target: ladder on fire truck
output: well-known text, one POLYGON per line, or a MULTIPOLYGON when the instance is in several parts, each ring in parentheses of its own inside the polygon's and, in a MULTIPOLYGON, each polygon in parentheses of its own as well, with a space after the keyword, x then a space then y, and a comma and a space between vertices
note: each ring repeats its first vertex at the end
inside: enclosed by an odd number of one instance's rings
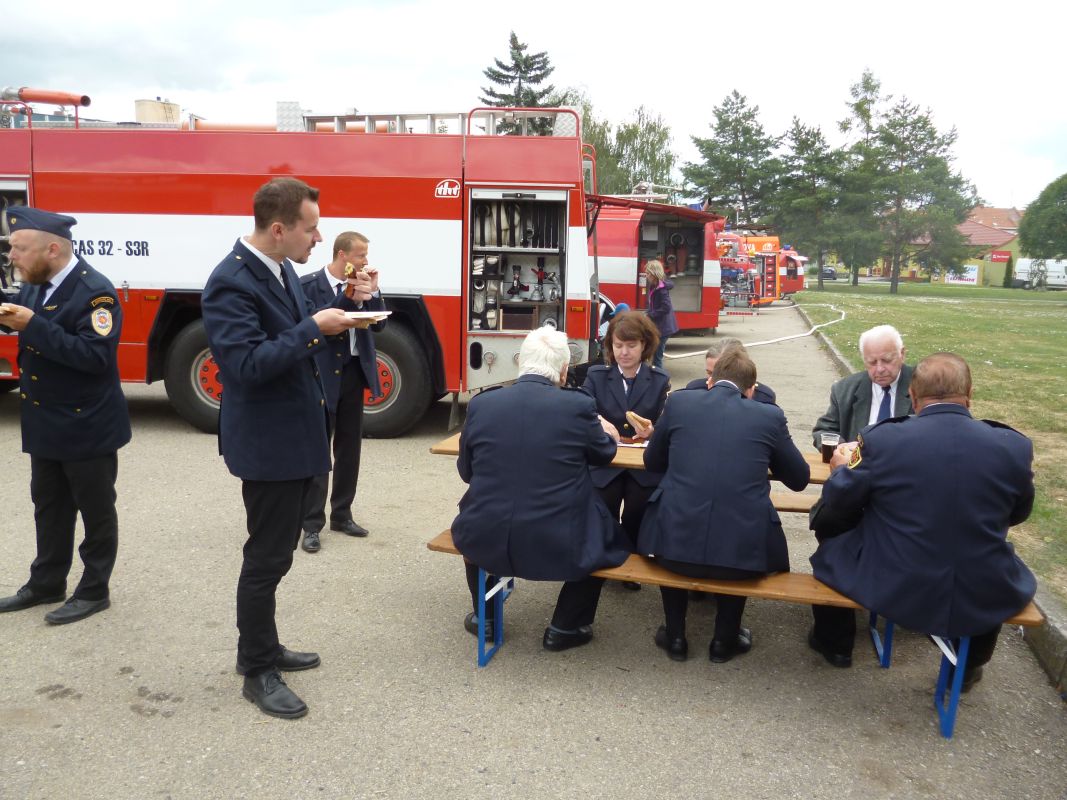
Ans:
MULTIPOLYGON (((468 112, 434 112, 373 114, 354 111, 344 114, 300 114, 301 127, 296 130, 317 131, 332 130, 339 133, 442 134, 459 134, 496 136, 508 133, 524 136, 550 135, 576 137, 579 130, 579 118, 575 110, 568 108, 515 109, 481 107, 468 112)), ((289 129, 289 123, 283 128, 284 103, 279 103, 279 130, 289 129)))

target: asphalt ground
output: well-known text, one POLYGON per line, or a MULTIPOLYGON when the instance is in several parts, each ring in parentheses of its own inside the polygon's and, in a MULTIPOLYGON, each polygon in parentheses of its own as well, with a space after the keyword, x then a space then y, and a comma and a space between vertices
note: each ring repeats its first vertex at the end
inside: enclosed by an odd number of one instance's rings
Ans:
MULTIPOLYGON (((242 697, 235 672, 235 588, 245 534, 239 482, 225 471, 214 437, 193 432, 170 408, 161 387, 128 387, 135 437, 119 457, 120 553, 112 584, 112 608, 77 624, 53 627, 42 621, 48 606, 0 616, 0 798, 420 798, 557 797, 1064 798, 1067 787, 1067 710, 1017 630, 1005 630, 983 681, 962 701, 954 740, 942 740, 931 700, 939 653, 924 636, 899 632, 891 670, 880 670, 866 642, 858 640, 852 669, 833 669, 805 645, 811 611, 801 606, 751 599, 744 618, 754 635, 753 651, 722 665, 707 660, 714 605, 708 601, 690 606, 688 662, 671 662, 651 641, 663 615, 657 590, 634 593, 606 585, 590 646, 549 654, 539 645, 559 585, 521 581, 507 605, 506 644, 487 669, 476 668, 473 639, 461 626, 469 604, 460 559, 427 551, 424 543, 450 524, 463 489, 452 458, 429 455, 428 446, 447 435, 448 404, 440 402, 406 438, 365 441, 356 519, 372 531, 366 540, 327 533, 319 554, 300 552, 278 595, 278 624, 286 646, 321 652, 321 668, 288 676, 290 685, 312 708, 302 721, 268 719, 242 697)), ((807 338, 752 348, 762 380, 776 390, 799 446, 810 447, 810 426, 824 409, 836 370, 817 341, 807 338)), ((17 395, 0 395, 0 445, 8 454, 1 477, 0 594, 11 594, 23 583, 35 551, 27 456, 20 454, 17 395)), ((794 309, 724 319, 718 333, 753 343, 805 330, 794 309)), ((793 568, 806 571, 814 543, 802 514, 785 515, 793 568)), ((703 373, 702 357, 667 360, 676 387, 703 373)), ((668 355, 701 351, 710 339, 688 336, 671 340, 668 355)), ((81 572, 76 557, 70 587, 81 572)))

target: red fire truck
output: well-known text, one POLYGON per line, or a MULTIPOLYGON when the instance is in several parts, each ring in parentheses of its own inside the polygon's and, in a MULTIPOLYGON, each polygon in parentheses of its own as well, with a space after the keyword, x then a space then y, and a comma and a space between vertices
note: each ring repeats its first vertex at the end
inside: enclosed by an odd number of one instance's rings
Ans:
POLYGON ((634 308, 647 308, 644 264, 651 259, 660 259, 674 287, 671 292, 672 305, 681 330, 716 329, 719 323, 720 298, 720 269, 716 232, 722 229, 724 217, 683 207, 623 197, 597 196, 590 199, 596 224, 589 242, 590 253, 595 255, 600 293, 616 304, 623 302, 634 308))
MULTIPOLYGON (((392 317, 376 341, 384 397, 368 403, 365 428, 371 436, 397 436, 416 422, 434 399, 515 379, 521 338, 532 328, 548 324, 568 333, 573 364, 587 363, 596 328, 592 259, 587 256, 583 158, 576 114, 562 109, 475 109, 469 113, 313 116, 296 115, 295 131, 181 130, 177 125, 74 125, 60 128, 29 124, 29 101, 88 105, 88 98, 25 90, 0 105, 21 112, 24 126, 0 129, 0 207, 27 204, 77 217, 75 251, 114 281, 125 314, 118 361, 123 381, 163 383, 178 413, 202 430, 215 430, 224 388, 207 344, 200 313, 200 293, 213 266, 251 226, 251 198, 257 187, 275 175, 294 175, 319 188, 323 245, 313 252, 308 271, 326 264, 335 235, 350 229, 367 235, 392 317)), ((0 334, 1 391, 17 386, 16 336, 0 334)))
POLYGON ((747 306, 768 305, 778 299, 804 289, 804 266, 808 259, 800 255, 789 246, 781 248, 778 236, 749 230, 723 232, 718 237, 720 261, 722 269, 724 286, 728 287, 730 296, 744 299, 747 306))

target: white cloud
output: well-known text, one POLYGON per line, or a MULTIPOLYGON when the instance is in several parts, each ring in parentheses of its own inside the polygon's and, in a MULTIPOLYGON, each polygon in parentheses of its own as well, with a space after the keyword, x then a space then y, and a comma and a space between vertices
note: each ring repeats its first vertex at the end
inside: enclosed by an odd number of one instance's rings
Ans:
POLYGON ((547 50, 555 67, 555 85, 584 87, 601 115, 618 121, 642 104, 667 119, 683 161, 697 157, 689 137, 708 135, 713 107, 735 88, 760 107, 763 124, 773 133, 783 133, 794 114, 838 141, 836 122, 845 116, 849 87, 870 67, 886 92, 930 108, 940 129, 958 128, 957 165, 987 201, 997 205, 1024 205, 1067 169, 1067 105, 1061 101, 1063 11, 1059 5, 1023 0, 1007 5, 985 1, 963 5, 901 0, 892 5, 835 1, 813 4, 766 0, 756 11, 730 11, 720 4, 621 2, 593 5, 544 0, 529 9, 489 2, 352 2, 320 0, 215 3, 197 0, 171 5, 118 2, 94 5, 62 0, 42 6, 5 8, 5 45, 0 54, 0 82, 87 93, 93 98, 92 116, 129 120, 136 98, 164 96, 211 120, 273 122, 276 100, 295 100, 318 113, 335 113, 356 106, 365 111, 465 110, 477 105, 485 66, 507 54, 507 36, 512 27, 533 51, 547 50))

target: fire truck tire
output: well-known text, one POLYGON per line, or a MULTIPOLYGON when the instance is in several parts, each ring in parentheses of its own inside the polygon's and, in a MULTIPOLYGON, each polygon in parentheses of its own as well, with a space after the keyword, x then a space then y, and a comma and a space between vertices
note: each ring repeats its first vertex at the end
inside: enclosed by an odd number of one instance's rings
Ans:
POLYGON ((0 393, 5 393, 13 390, 18 387, 19 383, 18 379, 5 379, 0 381, 0 393))
POLYGON ((181 417, 197 428, 208 433, 217 433, 221 393, 222 389, 217 367, 208 347, 207 336, 201 320, 196 320, 182 329, 174 339, 168 352, 164 372, 165 387, 170 401, 181 417))
POLYGON ((382 397, 366 401, 363 426, 365 435, 372 438, 389 438, 402 435, 421 419, 432 401, 433 385, 427 356, 419 341, 409 328, 391 321, 382 331, 374 335, 382 397))

